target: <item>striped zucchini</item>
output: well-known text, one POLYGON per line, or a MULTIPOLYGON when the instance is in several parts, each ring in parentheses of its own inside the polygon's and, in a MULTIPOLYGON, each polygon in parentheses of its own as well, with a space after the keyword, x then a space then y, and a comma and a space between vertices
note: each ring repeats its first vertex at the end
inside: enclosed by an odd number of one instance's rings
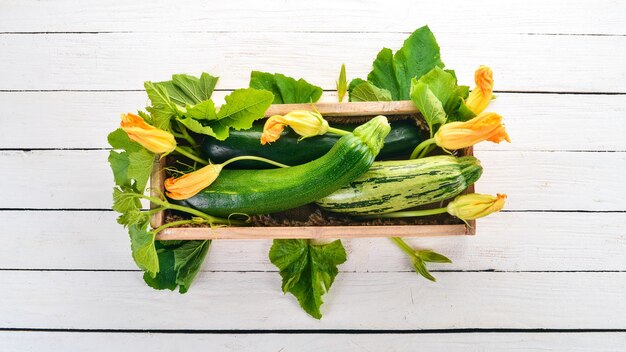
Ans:
POLYGON ((478 180, 482 173, 482 168, 478 159, 471 156, 459 157, 447 156, 436 156, 412 160, 387 161, 375 162, 367 172, 332 194, 317 201, 319 205, 327 211, 359 215, 382 214, 445 200, 457 196, 470 185, 478 180))

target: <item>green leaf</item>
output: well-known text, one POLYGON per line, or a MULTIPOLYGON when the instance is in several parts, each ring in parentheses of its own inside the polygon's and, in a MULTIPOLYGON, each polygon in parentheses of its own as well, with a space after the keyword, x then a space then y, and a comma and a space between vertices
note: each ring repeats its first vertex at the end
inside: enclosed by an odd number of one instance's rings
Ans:
POLYGON ((201 102, 210 99, 219 78, 203 72, 199 78, 190 75, 182 74, 176 74, 172 75, 172 80, 154 83, 155 85, 163 87, 166 91, 170 100, 180 106, 193 105, 201 102))
POLYGON ((216 109, 214 104, 212 100, 206 100, 194 105, 186 105, 186 111, 185 116, 198 120, 215 120, 217 117, 216 109))
POLYGON ((176 104, 171 100, 167 90, 163 84, 156 84, 148 81, 143 84, 152 106, 145 108, 151 115, 152 119, 151 124, 156 127, 165 130, 169 130, 170 121, 172 117, 176 115, 178 110, 176 104))
POLYGON ((414 80, 410 93, 411 99, 422 115, 429 126, 430 130, 434 132, 434 126, 445 123, 447 118, 444 108, 441 102, 425 83, 414 80))
POLYGON ((155 277, 151 277, 148 273, 144 274, 144 281, 150 286, 156 289, 165 289, 174 290, 178 285, 180 293, 186 293, 198 272, 208 252, 211 241, 184 241, 173 243, 170 241, 157 241, 156 245, 159 259, 160 271, 155 277))
POLYGON ((137 224, 149 221, 149 214, 140 210, 139 207, 136 209, 132 209, 125 212, 118 217, 117 220, 118 223, 127 227, 131 225, 137 224))
POLYGON ((323 302, 322 297, 330 288, 338 272, 337 266, 346 261, 346 253, 339 239, 325 245, 313 245, 307 240, 274 240, 269 255, 270 261, 279 268, 282 279, 282 286, 284 293, 289 292, 297 298, 302 308, 309 314, 319 320, 322 316, 320 309, 323 302))
POLYGON ((266 90, 270 92, 274 95, 273 104, 305 103, 316 102, 322 96, 322 89, 309 83, 303 79, 295 80, 294 78, 283 75, 279 73, 273 74, 265 72, 256 71, 252 71, 249 86, 252 88, 266 90))
POLYGON ((447 122, 462 121, 461 122, 467 121, 471 119, 477 115, 467 107, 464 100, 461 100, 458 107, 453 111, 451 113, 448 117, 448 118, 447 122))
POLYGON ((412 262, 416 272, 420 275, 429 280, 435 282, 436 280, 429 272, 426 267, 424 261, 417 257, 412 257, 412 262))
POLYGON ((228 136, 228 132, 231 127, 238 130, 251 128, 253 121, 264 117, 265 112, 271 104, 273 99, 272 93, 264 90, 259 90, 251 88, 239 89, 225 97, 225 103, 217 113, 217 120, 210 124, 218 140, 225 140, 228 136))
POLYGON ((443 255, 435 252, 431 250, 419 250, 415 252, 416 256, 423 260, 425 262, 446 263, 453 263, 450 259, 443 255))
MULTIPOLYGON (((476 116, 464 105, 464 100, 469 94, 469 86, 458 86, 455 73, 451 70, 446 70, 436 67, 429 72, 418 79, 418 83, 427 85, 432 92, 442 104, 448 119, 465 121, 466 119, 476 116)), ((412 86, 416 84, 413 79, 412 86)))
MULTIPOLYGON (((182 107, 199 104, 210 99, 218 78, 210 75, 207 73, 202 73, 200 78, 183 74, 176 74, 172 76, 172 80, 160 82, 145 82, 144 85, 152 106, 145 108, 150 112, 152 117, 151 124, 158 128, 168 130, 172 117, 181 115, 182 107)), ((202 108, 207 107, 204 104, 202 108)))
POLYGON ((117 212, 124 213, 140 208, 140 205, 138 201, 137 196, 135 193, 128 191, 124 191, 116 186, 113 190, 113 205, 112 209, 117 212))
POLYGON ((131 242, 132 255, 135 262, 139 267, 152 277, 155 277, 159 271, 159 259, 155 247, 154 234, 146 229, 148 224, 146 220, 146 222, 138 224, 129 225, 129 231, 131 242))
POLYGON ((179 292, 183 294, 187 292, 193 280, 199 271, 202 264, 208 252, 211 242, 206 240, 204 241, 186 241, 178 248, 174 252, 175 264, 174 268, 177 273, 176 277, 176 281, 179 286, 179 292))
POLYGON ((128 177, 134 179, 136 182, 136 187, 139 192, 143 192, 146 187, 149 178, 151 173, 154 160, 154 154, 143 148, 138 151, 134 152, 128 154, 129 161, 128 172, 128 177))
POLYGON ((350 96, 349 100, 353 102, 374 101, 392 101, 391 94, 388 90, 379 88, 375 86, 369 82, 365 81, 358 85, 350 92, 350 96))
POLYGON ((337 83, 336 81, 336 86, 338 97, 338 102, 342 102, 347 91, 348 87, 346 76, 346 73, 345 64, 342 64, 339 77, 337 83))
POLYGON ((108 159, 113 172, 115 184, 121 187, 135 187, 137 191, 142 192, 146 187, 152 168, 152 164, 154 160, 154 154, 143 147, 138 143, 131 141, 127 134, 122 129, 118 129, 109 134, 108 139, 110 145, 117 150, 122 149, 124 152, 111 151, 108 159))
POLYGON ((212 127, 210 126, 204 125, 199 121, 192 118, 180 117, 176 119, 190 130, 196 133, 207 135, 215 137, 217 136, 212 127))
POLYGON ((348 90, 351 92, 353 90, 359 85, 363 83, 368 82, 364 80, 359 78, 356 78, 351 80, 349 86, 348 85, 348 90))
POLYGON ((217 119, 217 114, 215 106, 212 100, 206 100, 194 105, 187 105, 183 116, 178 116, 175 118, 190 130, 197 133, 216 137, 214 130, 209 126, 210 121, 217 119))
POLYGON ((368 75, 368 80, 376 86, 380 88, 388 90, 391 94, 393 100, 408 100, 412 78, 418 78, 430 71, 435 67, 443 67, 444 65, 440 58, 440 49, 433 34, 426 25, 413 32, 405 41, 402 47, 394 55, 390 49, 384 48, 380 51, 373 65, 373 69, 368 75))
POLYGON ((378 87, 385 89, 390 92, 394 100, 404 100, 401 92, 402 88, 399 83, 396 74, 393 52, 388 48, 383 48, 378 54, 373 64, 373 70, 368 75, 368 80, 378 87))
POLYGON ((121 186, 130 186, 132 183, 128 176, 128 172, 129 162, 128 153, 124 152, 120 153, 114 151, 110 151, 108 161, 110 165, 113 172, 115 184, 121 186))
POLYGON ((144 273, 143 278, 147 285, 158 290, 168 289, 173 291, 177 287, 176 278, 176 272, 174 268, 175 262, 174 251, 165 249, 163 245, 164 241, 155 241, 155 246, 157 251, 159 267, 159 271, 153 278, 148 272, 144 273))
POLYGON ((177 104, 183 106, 196 104, 210 99, 219 78, 203 72, 199 78, 184 74, 176 74, 172 76, 172 81, 163 82, 160 84, 165 84, 171 99, 177 104))

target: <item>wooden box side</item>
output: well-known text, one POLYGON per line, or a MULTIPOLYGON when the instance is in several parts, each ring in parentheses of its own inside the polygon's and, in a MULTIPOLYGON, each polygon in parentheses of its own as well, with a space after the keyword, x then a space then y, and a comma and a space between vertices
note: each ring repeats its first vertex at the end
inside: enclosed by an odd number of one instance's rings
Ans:
MULTIPOLYGON (((156 155, 153 165, 152 172, 150 178, 150 196, 154 198, 161 198, 164 194, 165 164, 165 158, 160 158, 156 155)), ((153 229, 157 228, 164 224, 165 220, 165 216, 164 211, 160 211, 153 214, 150 219, 150 224, 153 229)), ((150 210, 154 209, 158 207, 155 203, 150 202, 150 210)))
MULTIPOLYGON (((160 240, 194 240, 217 239, 290 239, 361 238, 384 237, 421 237, 463 235, 476 235, 476 223, 473 219, 466 225, 462 224, 454 225, 402 225, 380 226, 322 226, 300 227, 218 227, 214 228, 206 227, 170 228, 161 231, 156 238, 160 240)), ((315 107, 322 115, 331 116, 360 116, 414 114, 419 112, 411 101, 394 101, 390 102, 327 103, 316 103, 315 107)), ((163 182, 165 178, 165 158, 157 158, 154 162, 150 183, 150 195, 159 198, 164 194, 163 182)), ((296 109, 313 110, 313 106, 309 104, 281 104, 270 106, 265 115, 285 114, 296 109)), ((165 223, 165 213, 161 211, 151 215, 151 226, 156 229, 165 223)), ((473 148, 467 148, 463 155, 473 155, 473 148)), ((474 193, 474 185, 471 185, 465 193, 474 193)), ((149 208, 153 209, 157 206, 151 203, 149 208)))

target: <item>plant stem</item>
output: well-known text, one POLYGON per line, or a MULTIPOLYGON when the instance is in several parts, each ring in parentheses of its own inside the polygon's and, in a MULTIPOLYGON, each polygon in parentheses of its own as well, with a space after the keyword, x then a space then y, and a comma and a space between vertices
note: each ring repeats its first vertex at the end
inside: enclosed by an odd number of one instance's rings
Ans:
POLYGON ((178 220, 180 221, 176 221, 168 223, 167 223, 153 230, 152 233, 155 235, 167 228, 182 225, 194 223, 199 223, 198 221, 194 220, 178 220))
POLYGON ((242 160, 253 160, 267 163, 278 167, 285 168, 289 167, 291 166, 287 165, 273 161, 269 159, 264 158, 255 156, 239 156, 230 159, 221 164, 223 165, 221 166, 225 166, 233 162, 234 162, 242 160))
POLYGON ((413 151, 410 156, 410 159, 416 159, 423 152, 424 148, 425 148, 435 143, 435 142, 434 138, 431 138, 424 141, 417 146, 413 151))
POLYGON ((444 207, 442 208, 428 209, 411 211, 395 212, 384 214, 370 215, 359 217, 363 219, 384 218, 392 218, 413 217, 426 216, 446 213, 448 208, 444 207))
POLYGON ((197 144, 195 140, 189 134, 185 126, 181 123, 177 121, 176 120, 178 128, 181 132, 181 137, 183 138, 193 146, 197 146, 197 144))
POLYGON ((138 194, 136 195, 140 197, 149 201, 153 203, 172 210, 176 210, 188 213, 196 216, 206 220, 211 224, 215 223, 220 224, 229 224, 242 225, 247 224, 243 221, 226 219, 214 217, 194 209, 169 203, 161 199, 138 194))
POLYGON ((151 209, 148 212, 149 215, 151 215, 155 213, 157 213, 164 210, 166 208, 162 207, 157 208, 151 209))
POLYGON ((181 147, 177 146, 175 149, 176 152, 186 157, 199 163, 203 165, 208 165, 209 163, 205 160, 204 160, 193 154, 185 150, 181 147))
POLYGON ((398 237, 391 237, 390 240, 396 244, 399 248, 410 256, 412 257, 415 256, 415 251, 402 239, 398 237))
POLYGON ((329 132, 340 135, 346 135, 351 133, 351 132, 335 128, 329 126, 328 131, 329 132))
POLYGON ((435 147, 431 144, 424 148, 420 154, 419 154, 417 158, 422 158, 429 154, 435 147))

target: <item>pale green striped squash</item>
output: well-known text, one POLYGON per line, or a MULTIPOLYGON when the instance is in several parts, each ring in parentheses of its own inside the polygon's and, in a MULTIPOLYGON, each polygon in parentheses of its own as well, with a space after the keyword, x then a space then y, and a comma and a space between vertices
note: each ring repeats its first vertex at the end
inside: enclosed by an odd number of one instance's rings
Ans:
POLYGON ((375 162, 367 172, 332 194, 316 201, 322 208, 331 212, 346 213, 352 215, 366 215, 387 213, 445 200, 456 196, 462 192, 470 185, 478 180, 482 173, 482 168, 478 159, 471 156, 459 157, 447 156, 435 156, 419 159, 375 162))

